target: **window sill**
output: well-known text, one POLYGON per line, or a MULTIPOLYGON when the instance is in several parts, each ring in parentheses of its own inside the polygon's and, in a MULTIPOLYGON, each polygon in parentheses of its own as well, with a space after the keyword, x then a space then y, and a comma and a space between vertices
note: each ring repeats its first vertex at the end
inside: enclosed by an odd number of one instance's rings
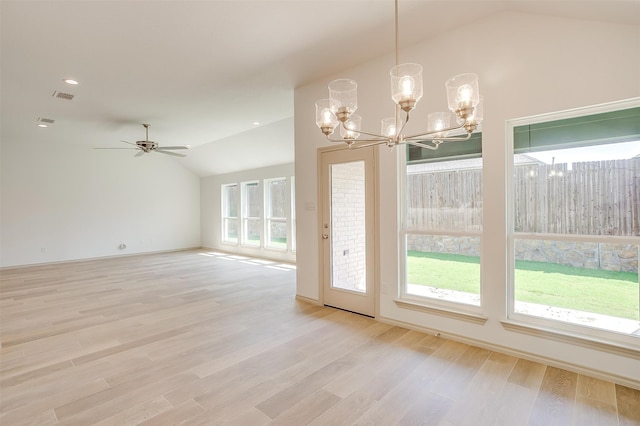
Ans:
POLYGON ((564 331, 557 330, 512 320, 502 320, 501 322, 504 328, 509 331, 522 333, 541 338, 579 346, 587 348, 606 352, 635 359, 640 359, 640 348, 630 346, 622 343, 614 342, 564 331))
POLYGON ((439 306, 429 305, 414 300, 402 299, 394 299, 394 301, 398 307, 405 309, 409 309, 417 311, 450 318, 469 322, 481 325, 485 324, 488 318, 483 315, 466 311, 458 310, 439 306))

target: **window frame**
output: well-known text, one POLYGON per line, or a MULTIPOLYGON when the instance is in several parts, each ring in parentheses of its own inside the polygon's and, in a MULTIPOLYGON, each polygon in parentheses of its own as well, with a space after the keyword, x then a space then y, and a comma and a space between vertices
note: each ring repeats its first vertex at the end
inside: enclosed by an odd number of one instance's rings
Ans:
MULTIPOLYGON (((221 242, 225 244, 238 246, 240 242, 241 231, 240 228, 240 220, 239 216, 231 216, 227 214, 229 204, 227 189, 235 186, 239 192, 240 190, 238 183, 230 183, 228 184, 222 184, 221 187, 221 242), (230 221, 235 221, 236 225, 237 234, 235 241, 228 238, 228 226, 230 221)), ((238 195, 236 203, 236 212, 240 212, 240 198, 238 195)))
POLYGON ((264 204, 262 186, 261 180, 241 181, 241 216, 240 220, 241 224, 241 232, 240 245, 244 247, 259 248, 264 248, 263 222, 264 210, 264 204), (257 186, 256 192, 258 197, 257 204, 260 210, 259 216, 253 216, 249 215, 250 203, 246 200, 249 195, 248 186, 257 186), (257 227, 259 234, 259 239, 257 243, 251 243, 249 237, 249 221, 253 221, 257 222, 257 227))
POLYGON ((515 201, 514 162, 515 128, 524 126, 605 113, 614 111, 640 107, 640 98, 626 100, 522 118, 507 120, 506 124, 505 149, 507 160, 507 166, 505 183, 506 199, 507 253, 507 278, 506 289, 507 299, 505 317, 502 321, 503 326, 508 329, 551 338, 571 339, 588 347, 596 346, 601 348, 623 350, 640 347, 640 338, 615 331, 515 312, 515 241, 519 239, 538 240, 551 240, 577 242, 603 242, 615 244, 629 244, 640 245, 640 237, 598 235, 515 232, 515 201))
POLYGON ((287 177, 277 177, 264 179, 264 211, 263 215, 264 219, 264 248, 266 249, 280 251, 288 251, 290 246, 290 220, 287 218, 290 217, 290 209, 289 205, 290 201, 290 188, 287 177), (275 217, 271 216, 272 210, 271 183, 280 181, 284 183, 285 191, 283 203, 285 217, 275 217), (286 230, 286 242, 284 247, 279 247, 271 245, 271 225, 273 222, 278 223, 284 223, 286 230))
MULTIPOLYGON (((409 164, 410 150, 416 149, 408 146, 406 151, 399 153, 398 159, 399 179, 399 207, 398 256, 399 281, 398 296, 394 301, 399 307, 468 321, 480 324, 484 324, 488 318, 483 314, 482 277, 482 245, 483 231, 482 226, 479 231, 469 231, 417 228, 410 228, 407 223, 407 168, 409 164), (452 300, 418 295, 408 292, 407 257, 407 235, 450 236, 480 238, 480 244, 479 255, 480 259, 479 288, 479 304, 470 304, 452 300)), ((461 144, 444 145, 448 149, 440 151, 441 158, 437 151, 421 149, 427 157, 421 156, 423 162, 433 161, 436 157, 438 161, 460 160, 479 157, 482 171, 482 134, 480 128, 477 133, 473 134, 472 143, 465 146, 466 142, 461 144)), ((411 161, 415 163, 419 161, 411 161)))

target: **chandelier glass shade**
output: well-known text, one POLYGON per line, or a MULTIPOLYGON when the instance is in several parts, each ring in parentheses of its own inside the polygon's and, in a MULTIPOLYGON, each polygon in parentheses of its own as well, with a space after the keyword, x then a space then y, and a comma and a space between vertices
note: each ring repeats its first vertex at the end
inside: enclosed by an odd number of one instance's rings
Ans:
POLYGON ((329 98, 316 101, 316 124, 330 142, 344 142, 350 147, 361 147, 382 144, 392 147, 399 144, 409 144, 436 150, 441 142, 468 140, 483 120, 483 100, 479 93, 478 78, 476 74, 467 73, 454 76, 445 82, 449 112, 439 112, 428 114, 427 130, 420 133, 405 135, 403 131, 409 120, 411 113, 423 96, 422 66, 414 63, 398 64, 398 0, 395 0, 396 56, 396 65, 390 70, 391 98, 396 105, 395 116, 382 119, 380 133, 365 132, 361 128, 362 117, 354 113, 358 110, 357 97, 357 83, 350 79, 338 79, 328 83, 329 98), (339 126, 340 139, 331 138, 335 130, 339 126))

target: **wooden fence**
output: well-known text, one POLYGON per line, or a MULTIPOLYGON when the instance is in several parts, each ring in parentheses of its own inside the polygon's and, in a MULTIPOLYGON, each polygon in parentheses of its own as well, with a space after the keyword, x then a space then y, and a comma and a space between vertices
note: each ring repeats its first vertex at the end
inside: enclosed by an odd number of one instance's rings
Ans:
MULTIPOLYGON (((515 228, 517 232, 551 233, 593 235, 640 236, 640 158, 573 163, 570 171, 566 164, 549 165, 535 163, 515 166, 514 171, 515 196, 514 200, 515 228)), ((416 173, 407 175, 408 226, 414 228, 437 229, 465 231, 480 230, 482 221, 482 196, 481 169, 416 173)))

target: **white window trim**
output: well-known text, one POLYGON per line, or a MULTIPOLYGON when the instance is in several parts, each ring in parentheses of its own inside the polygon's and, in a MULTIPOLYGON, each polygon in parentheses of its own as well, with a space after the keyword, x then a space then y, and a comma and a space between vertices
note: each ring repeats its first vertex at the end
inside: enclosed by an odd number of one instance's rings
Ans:
POLYGON ((431 235, 483 237, 483 231, 435 230, 410 228, 406 227, 406 181, 407 172, 406 155, 398 155, 398 180, 399 184, 398 193, 398 223, 399 227, 398 236, 398 269, 399 277, 398 296, 394 300, 396 306, 405 309, 409 309, 479 324, 484 324, 489 318, 483 314, 482 285, 482 243, 480 251, 480 305, 473 305, 453 301, 421 296, 407 293, 406 248, 406 238, 408 234, 431 235))
POLYGON ((501 322, 505 328, 511 331, 561 340, 570 338, 577 344, 594 349, 605 349, 613 353, 640 357, 640 339, 629 335, 591 327, 522 314, 515 312, 514 276, 515 272, 515 239, 551 239, 563 241, 569 240, 578 241, 582 240, 591 242, 598 241, 611 243, 615 237, 615 242, 640 244, 640 237, 583 236, 577 235, 517 233, 514 230, 514 184, 513 180, 514 170, 514 128, 537 123, 577 117, 636 107, 640 106, 640 97, 603 104, 517 119, 507 120, 505 128, 505 154, 507 156, 506 187, 507 261, 507 297, 506 316, 501 322))
MULTIPOLYGON (((232 246, 238 246, 240 242, 240 216, 234 216, 236 217, 226 215, 226 208, 228 204, 227 197, 227 188, 235 186, 240 190, 239 183, 230 183, 226 184, 221 184, 221 219, 220 223, 221 229, 221 244, 232 246), (226 230, 225 223, 229 219, 236 220, 237 224, 237 228, 238 236, 236 242, 230 241, 226 238, 227 236, 226 230)), ((235 211, 240 212, 241 205, 240 204, 240 200, 238 200, 238 204, 235 211)))
POLYGON ((290 206, 291 189, 289 181, 286 177, 277 177, 264 179, 264 189, 263 194, 264 204, 263 211, 264 225, 263 229, 264 241, 264 249, 282 252, 289 252, 291 246, 290 241, 291 235, 291 226, 288 217, 291 216, 290 206), (283 181, 285 184, 285 198, 284 202, 285 212, 285 217, 270 217, 271 207, 271 199, 270 184, 277 181, 283 181), (270 226, 272 222, 280 223, 284 223, 286 227, 286 236, 287 242, 284 248, 271 246, 270 238, 270 226))
POLYGON ((262 211, 264 207, 263 193, 261 180, 252 180, 250 181, 245 181, 241 182, 241 190, 240 203, 241 205, 240 224, 241 222, 239 243, 242 247, 251 248, 264 248, 264 234, 263 230, 264 222, 263 220, 264 212, 263 210, 259 216, 247 216, 248 204, 246 199, 247 195, 247 186, 256 184, 258 188, 257 192, 261 198, 259 202, 262 211), (259 222, 260 236, 260 240, 258 244, 247 243, 248 229, 247 222, 250 220, 254 220, 259 222))

